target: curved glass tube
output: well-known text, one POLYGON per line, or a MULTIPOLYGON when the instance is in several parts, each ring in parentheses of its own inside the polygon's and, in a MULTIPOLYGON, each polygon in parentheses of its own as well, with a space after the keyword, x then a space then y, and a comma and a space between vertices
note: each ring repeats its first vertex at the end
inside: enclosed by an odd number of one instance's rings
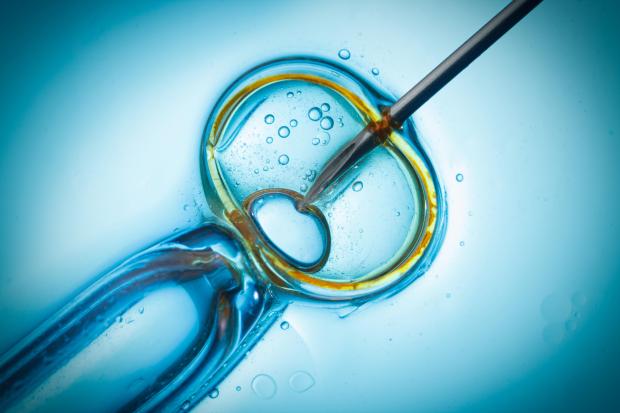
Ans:
POLYGON ((215 391, 217 386, 254 345, 284 310, 289 294, 319 302, 351 306, 396 293, 426 271, 441 244, 446 222, 445 199, 432 165, 415 138, 412 124, 391 135, 388 143, 364 159, 308 210, 298 211, 289 201, 298 198, 332 154, 369 120, 379 117, 379 106, 389 99, 344 69, 316 60, 293 59, 271 62, 246 74, 228 90, 217 104, 207 127, 201 158, 205 191, 211 210, 234 229, 211 224, 174 236, 136 254, 103 276, 0 359, 0 411, 185 411, 215 391), (255 197, 273 193, 288 195, 285 203, 272 204, 279 197, 255 197), (315 251, 310 255, 311 235, 315 234, 315 251), (259 158, 263 165, 251 165, 259 158), (280 134, 277 143, 272 132, 280 134))
POLYGON ((216 386, 256 342, 284 308, 265 285, 259 284, 253 270, 232 234, 219 226, 211 224, 164 241, 133 256, 105 275, 17 345, 0 360, 0 411, 85 411, 174 411, 188 408, 214 390, 216 386))

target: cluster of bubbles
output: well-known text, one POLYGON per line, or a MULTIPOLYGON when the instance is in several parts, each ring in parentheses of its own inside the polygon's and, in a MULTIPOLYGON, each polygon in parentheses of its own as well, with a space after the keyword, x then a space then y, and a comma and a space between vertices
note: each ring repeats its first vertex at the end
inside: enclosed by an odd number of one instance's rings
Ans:
MULTIPOLYGON (((313 138, 311 142, 313 146, 318 146, 319 144, 326 145, 330 142, 331 136, 327 131, 331 130, 334 126, 335 122, 333 118, 327 114, 331 109, 330 103, 325 102, 317 106, 310 108, 307 114, 310 121, 319 123, 321 130, 318 135, 313 138)), ((278 127, 277 134, 280 138, 287 139, 291 134, 291 128, 295 128, 299 125, 299 121, 293 118, 286 124, 278 127)), ((278 158, 278 163, 283 166, 288 164, 291 158, 286 154, 281 154, 278 158)), ((276 120, 275 115, 270 113, 264 116, 265 124, 270 125, 274 124, 276 120)), ((267 136, 264 141, 268 144, 274 143, 274 136, 267 136)), ((343 127, 344 125, 342 117, 337 117, 338 126, 343 127)), ((295 92, 289 91, 285 94, 289 98, 295 97, 295 92)), ((301 191, 307 190, 307 184, 302 184, 301 191)), ((302 94, 299 89, 296 94, 302 94)), ((263 170, 274 169, 267 167, 263 170)), ((256 169, 254 173, 260 173, 256 169)))
MULTIPOLYGON (((269 375, 261 373, 255 376, 252 381, 251 384, 252 391, 260 398, 266 400, 271 399, 276 395, 278 387, 275 380, 269 375)), ((298 393, 303 393, 313 387, 315 383, 313 376, 309 373, 305 371, 295 371, 289 378, 288 383, 291 390, 298 393)), ((237 385, 236 390, 240 391, 241 387, 237 385)))
MULTIPOLYGON (((302 179, 311 183, 312 182, 314 181, 317 175, 317 174, 316 170, 312 169, 308 169, 305 173, 302 179)), ((300 192, 305 193, 308 189, 308 184, 304 183, 303 182, 300 186, 300 192)))
MULTIPOLYGON (((328 114, 332 108, 329 103, 325 102, 321 104, 310 108, 307 113, 308 119, 313 122, 318 122, 320 130, 319 134, 311 139, 312 146, 325 145, 329 144, 331 137, 329 132, 337 122, 340 127, 344 126, 342 117, 336 117, 336 121, 328 114)), ((288 124, 283 124, 277 128, 277 136, 283 139, 289 138, 291 134, 291 128, 298 127, 299 121, 293 118, 289 120, 288 124)), ((349 60, 351 57, 351 53, 348 49, 344 48, 338 51, 338 56, 343 60, 349 60)), ((284 166, 289 164, 291 158, 286 154, 280 154, 277 160, 280 165, 284 166)), ((264 122, 268 125, 274 124, 276 120, 274 114, 269 113, 264 118, 264 122)), ((302 93, 301 90, 293 91, 290 90, 286 92, 287 98, 292 98, 302 93)), ((352 189, 357 192, 361 190, 364 185, 355 183, 352 189)), ((267 136, 264 141, 268 144, 274 143, 274 136, 267 136)), ((375 76, 379 76, 379 68, 373 67, 370 72, 375 76)), ((302 182, 300 189, 304 193, 307 189, 308 185, 302 182)), ((461 182, 463 178, 461 174, 457 174, 457 181, 461 182)), ((267 171, 274 168, 264 167, 263 170, 267 171)), ((313 181, 305 176, 303 180, 313 181)), ((255 174, 261 171, 255 170, 255 174)))
POLYGON ((320 128, 326 131, 332 129, 334 125, 334 121, 332 117, 324 114, 330 111, 331 107, 328 103, 324 103, 317 107, 312 107, 308 112, 308 118, 312 121, 319 121, 320 128))

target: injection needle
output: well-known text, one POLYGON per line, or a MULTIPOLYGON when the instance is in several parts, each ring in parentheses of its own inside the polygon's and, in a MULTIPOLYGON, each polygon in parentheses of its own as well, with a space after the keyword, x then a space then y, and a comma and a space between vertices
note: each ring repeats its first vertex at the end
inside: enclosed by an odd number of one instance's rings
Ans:
POLYGON ((472 36, 429 73, 403 96, 390 107, 384 110, 382 119, 377 122, 371 122, 351 141, 329 160, 305 196, 302 202, 308 204, 314 202, 323 191, 352 166, 374 148, 384 143, 394 128, 399 129, 405 120, 409 117, 427 101, 500 38, 539 4, 543 0, 514 0, 490 20, 472 36))

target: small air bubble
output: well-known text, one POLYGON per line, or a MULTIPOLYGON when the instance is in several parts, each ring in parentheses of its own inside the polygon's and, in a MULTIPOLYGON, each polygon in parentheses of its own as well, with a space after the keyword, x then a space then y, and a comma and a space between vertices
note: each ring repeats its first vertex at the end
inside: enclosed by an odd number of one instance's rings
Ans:
POLYGON ((465 245, 465 242, 464 241, 460 241, 459 243, 459 247, 460 245, 461 247, 465 245))
POLYGON ((343 60, 347 60, 349 59, 351 55, 349 50, 347 49, 341 49, 340 51, 339 49, 338 56, 343 60))
POLYGON ((235 389, 237 392, 240 392, 242 388, 241 386, 236 386, 235 389))
POLYGON ((289 98, 290 98, 294 97, 294 93, 292 91, 288 91, 290 92, 287 92, 286 96, 289 98))
POLYGON ((278 135, 283 138, 287 138, 290 134, 290 129, 286 126, 281 126, 278 130, 278 135))
POLYGON ((327 103, 323 103, 321 106, 321 110, 324 112, 328 112, 331 108, 329 104, 327 103))
POLYGON ((356 181, 352 186, 353 191, 358 192, 360 192, 363 188, 363 183, 360 181, 356 181))
POLYGON ((317 145, 320 143, 320 139, 319 138, 315 138, 312 140, 312 144, 316 146, 317 145))
POLYGON ((298 121, 296 119, 292 119, 290 122, 290 126, 292 127, 296 127, 298 125, 298 121))
POLYGON ((289 162, 289 157, 285 154, 281 155, 280 156, 278 159, 279 164, 282 165, 287 165, 289 162))
POLYGON ((274 397, 277 392, 277 386, 274 380, 269 375, 263 374, 258 374, 252 381, 251 386, 253 390, 258 397, 262 399, 270 399, 274 397))
POLYGON ((456 181, 458 182, 462 182, 464 179, 464 177, 462 173, 457 173, 456 176, 456 181))
POLYGON ((138 310, 139 314, 143 314, 144 312, 144 307, 140 307, 138 310))
POLYGON ((266 124, 273 124, 275 120, 275 117, 271 114, 269 114, 265 116, 264 120, 266 124))
POLYGON ((284 322, 281 322, 280 327, 282 330, 286 330, 289 329, 290 325, 287 321, 282 321, 284 322))
POLYGON ((317 107, 312 107, 308 112, 308 116, 310 120, 314 121, 318 121, 322 116, 322 114, 321 110, 317 107))
POLYGON ((218 397, 219 395, 219 391, 218 389, 214 389, 209 393, 209 397, 212 399, 214 399, 218 397))
POLYGON ((372 68, 371 72, 374 76, 378 76, 380 72, 379 73, 379 69, 375 67, 376 68, 372 68))
POLYGON ((259 174, 259 169, 257 168, 253 170, 254 174, 259 174))
POLYGON ((325 130, 330 130, 333 126, 334 122, 332 118, 328 116, 325 116, 322 120, 321 118, 320 124, 321 128, 325 130))
POLYGON ((292 390, 298 393, 302 393, 305 392, 315 385, 315 381, 313 377, 307 372, 303 371, 299 371, 294 373, 289 380, 289 385, 292 390))
POLYGON ((273 141, 273 137, 267 137, 266 139, 266 143, 269 144, 271 144, 273 141))

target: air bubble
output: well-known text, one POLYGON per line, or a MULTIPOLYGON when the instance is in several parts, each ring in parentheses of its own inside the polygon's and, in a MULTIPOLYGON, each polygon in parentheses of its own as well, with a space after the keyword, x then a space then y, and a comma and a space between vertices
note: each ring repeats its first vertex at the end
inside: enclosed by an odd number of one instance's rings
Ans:
POLYGON ((330 130, 333 126, 334 122, 332 118, 328 116, 325 116, 322 120, 321 118, 320 124, 321 128, 325 130, 330 130))
POLYGON ((360 192, 363 188, 363 183, 360 181, 356 181, 352 186, 353 191, 358 192, 360 192))
POLYGON ((317 107, 312 107, 308 112, 308 116, 310 120, 314 121, 318 121, 322 116, 322 111, 317 107))
POLYGON ((349 50, 344 48, 340 50, 339 49, 338 56, 343 60, 347 60, 349 59, 351 55, 349 50))
POLYGON ((286 96, 289 98, 290 98, 294 97, 294 93, 292 91, 288 91, 290 92, 287 92, 286 96))
POLYGON ((281 322, 280 327, 282 330, 286 330, 289 329, 290 325, 287 321, 282 321, 284 322, 281 322))
POLYGON ((456 176, 456 181, 458 182, 462 182, 464 179, 464 177, 462 173, 457 173, 456 176))
POLYGON ((460 245, 461 247, 465 245, 465 242, 464 241, 460 241, 459 243, 459 247, 460 245))
POLYGON ((214 389, 209 393, 209 397, 212 399, 214 399, 218 397, 219 395, 219 391, 218 389, 214 389))
POLYGON ((273 137, 267 137, 266 139, 266 143, 269 144, 271 144, 273 141, 273 137))
POLYGON ((320 143, 320 139, 319 138, 315 138, 312 140, 312 144, 316 146, 317 145, 320 143))
POLYGON ((296 119, 292 119, 290 122, 290 126, 292 127, 296 127, 298 125, 298 121, 296 119))
POLYGON ((312 169, 308 171, 306 175, 308 180, 308 181, 313 182, 316 177, 316 171, 312 169))
POLYGON ((289 159, 288 155, 284 154, 282 154, 278 159, 279 164, 282 165, 286 165, 289 163, 289 159))
POLYGON ((242 386, 236 386, 235 389, 237 392, 240 392, 242 388, 240 387, 242 386))
POLYGON ((375 68, 372 68, 371 72, 374 76, 378 76, 379 74, 380 73, 378 68, 374 67, 375 68))
POLYGON ((275 120, 275 117, 271 114, 269 114, 265 116, 264 120, 266 124, 273 124, 275 120))
POLYGON ((302 393, 305 392, 314 386, 315 382, 314 378, 307 372, 303 371, 299 371, 292 374, 289 380, 289 385, 292 390, 298 393, 302 393))
POLYGON ((286 126, 281 126, 278 130, 278 135, 283 138, 287 138, 290 134, 290 129, 286 126))
POLYGON ((329 104, 327 103, 323 103, 321 106, 321 110, 324 112, 328 112, 331 108, 329 104))
POLYGON ((257 396, 262 399, 270 399, 274 397, 277 391, 277 386, 273 378, 268 375, 264 374, 260 374, 255 376, 251 384, 252 389, 257 396))
POLYGON ((254 174, 259 174, 259 169, 257 168, 253 170, 254 174))

